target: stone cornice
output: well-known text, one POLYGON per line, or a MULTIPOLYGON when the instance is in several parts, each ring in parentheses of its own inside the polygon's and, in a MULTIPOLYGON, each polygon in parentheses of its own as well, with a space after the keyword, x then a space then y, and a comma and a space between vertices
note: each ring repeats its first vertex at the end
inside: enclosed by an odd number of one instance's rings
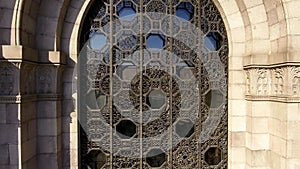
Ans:
POLYGON ((1 47, 2 49, 1 59, 15 62, 16 61, 24 61, 37 62, 38 60, 38 51, 34 49, 22 46, 3 45, 2 45, 1 47))
POLYGON ((24 46, 4 45, 0 45, 0 60, 5 60, 9 62, 25 62, 25 61, 29 62, 33 62, 39 64, 44 64, 61 65, 65 65, 66 63, 66 56, 63 52, 59 51, 47 51, 41 52, 35 49, 29 48, 24 46), (44 61, 39 60, 39 57, 40 53, 44 53, 46 52, 47 54, 47 59, 43 60, 44 61))
POLYGON ((284 63, 269 64, 268 65, 262 64, 255 64, 244 66, 244 69, 259 68, 274 68, 279 67, 294 66, 300 66, 300 62, 282 62, 284 63))
POLYGON ((49 60, 49 62, 53 64, 60 64, 65 65, 66 63, 66 55, 64 53, 57 51, 49 51, 49 56, 48 54, 49 58, 48 56, 49 60))
POLYGON ((300 101, 300 97, 283 96, 268 96, 252 95, 246 95, 246 100, 255 101, 271 101, 276 102, 293 103, 299 103, 300 101))
POLYGON ((38 101, 59 101, 63 99, 61 98, 63 98, 61 94, 38 94, 37 97, 38 101))
POLYGON ((0 95, 0 104, 15 104, 28 102, 45 101, 58 101, 62 100, 62 95, 56 94, 41 94, 37 95, 0 95))

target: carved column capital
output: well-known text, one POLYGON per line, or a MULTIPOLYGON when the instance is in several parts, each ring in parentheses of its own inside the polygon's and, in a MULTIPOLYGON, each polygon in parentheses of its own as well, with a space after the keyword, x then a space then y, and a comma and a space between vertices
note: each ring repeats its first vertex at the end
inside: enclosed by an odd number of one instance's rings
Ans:
POLYGON ((20 65, 19 63, 13 63, 5 61, 1 60, 3 61, 0 61, 0 95, 7 95, 5 96, 11 95, 15 96, 19 94, 19 81, 20 67, 19 69, 20 65))
POLYGON ((288 102, 300 102, 300 63, 298 64, 286 64, 267 66, 253 66, 245 67, 246 77, 247 81, 246 82, 246 98, 250 100, 266 100, 288 102))

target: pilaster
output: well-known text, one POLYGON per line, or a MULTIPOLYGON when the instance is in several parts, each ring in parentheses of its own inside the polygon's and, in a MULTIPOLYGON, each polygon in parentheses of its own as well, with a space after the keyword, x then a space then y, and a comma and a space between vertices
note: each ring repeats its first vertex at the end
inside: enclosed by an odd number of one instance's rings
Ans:
POLYGON ((40 63, 37 67, 35 75, 36 77, 36 86, 37 100, 36 104, 37 112, 37 136, 38 140, 37 144, 38 158, 38 168, 51 169, 58 169, 62 168, 62 120, 61 116, 62 106, 62 75, 64 67, 65 62, 65 58, 62 53, 58 52, 48 51, 48 61, 40 63), (46 162, 49 165, 45 165, 46 162))
POLYGON ((4 168, 36 168, 36 117, 35 100, 36 98, 34 85, 31 85, 34 81, 33 73, 35 70, 37 54, 35 50, 29 48, 25 48, 21 46, 1 46, 2 52, 0 58, 0 74, 1 72, 0 81, 0 105, 1 109, 0 113, 1 119, 0 129, 3 136, 0 137, 0 145, 4 151, 0 161, 3 161, 0 166, 4 168))
POLYGON ((296 152, 298 144, 300 140, 295 129, 300 129, 298 114, 300 114, 299 104, 300 102, 300 63, 297 62, 293 63, 285 63, 270 65, 255 65, 245 66, 244 68, 246 76, 246 100, 251 104, 251 118, 252 124, 250 132, 251 136, 249 147, 253 155, 251 158, 251 167, 257 167, 284 168, 292 168, 287 164, 294 163, 295 159, 299 158, 296 152))

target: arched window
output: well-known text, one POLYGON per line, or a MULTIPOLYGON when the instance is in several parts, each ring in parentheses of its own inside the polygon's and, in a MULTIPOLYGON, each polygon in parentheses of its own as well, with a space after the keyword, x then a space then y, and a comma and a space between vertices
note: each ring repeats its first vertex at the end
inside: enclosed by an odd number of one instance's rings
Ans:
POLYGON ((80 39, 81 47, 81 52, 78 65, 78 108, 80 127, 80 162, 81 168, 99 169, 104 168, 227 168, 227 138, 228 130, 227 109, 228 45, 225 27, 219 12, 211 0, 203 0, 199 1, 189 0, 184 1, 148 0, 141 1, 135 0, 105 1, 94 1, 83 23, 80 39))

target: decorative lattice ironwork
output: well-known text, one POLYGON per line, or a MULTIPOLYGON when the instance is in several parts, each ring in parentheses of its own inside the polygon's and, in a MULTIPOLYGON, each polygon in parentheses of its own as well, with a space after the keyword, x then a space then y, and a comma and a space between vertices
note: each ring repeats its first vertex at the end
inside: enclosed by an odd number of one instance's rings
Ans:
POLYGON ((80 125, 81 168, 223 168, 227 168, 227 79, 228 45, 225 27, 219 12, 211 0, 189 0, 185 1, 147 0, 142 1, 134 0, 117 1, 109 0, 93 3, 85 21, 81 36, 81 45, 85 56, 80 58, 79 84, 78 97, 80 125), (199 29, 202 35, 196 36, 190 36, 197 30, 187 24, 188 23, 199 29), (177 16, 176 19, 170 19, 170 15, 177 16), (195 77, 196 83, 192 82, 191 77, 195 77), (193 46, 188 44, 192 43, 199 45, 193 46), (87 45, 83 45, 90 38, 87 45), (154 15, 148 14, 155 11, 154 15), (207 127, 211 132, 206 132, 207 127), (180 18, 184 21, 179 22, 180 18))

